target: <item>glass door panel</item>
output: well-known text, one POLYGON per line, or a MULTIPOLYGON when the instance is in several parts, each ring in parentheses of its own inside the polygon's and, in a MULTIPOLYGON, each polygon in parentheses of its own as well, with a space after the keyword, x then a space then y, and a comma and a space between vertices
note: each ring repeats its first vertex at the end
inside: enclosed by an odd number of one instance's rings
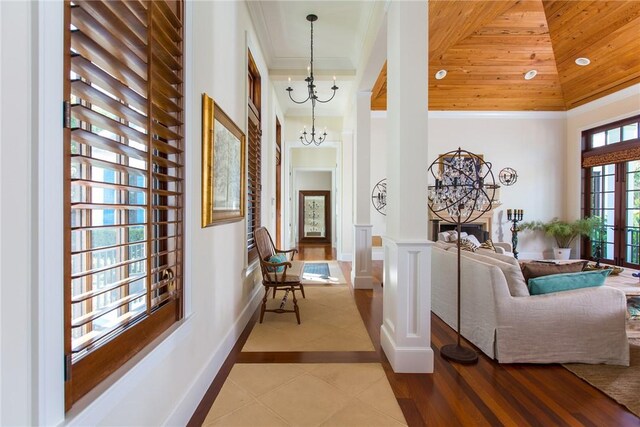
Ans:
POLYGON ((625 218, 623 231, 624 235, 624 264, 640 265, 640 161, 632 161, 626 163, 626 186, 625 197, 626 201, 625 206, 625 218))
POLYGON ((614 243, 615 211, 615 164, 591 167, 591 180, 590 211, 592 216, 598 216, 604 219, 604 229, 596 233, 591 240, 591 254, 596 254, 600 250, 600 258, 613 261, 615 248, 614 243))

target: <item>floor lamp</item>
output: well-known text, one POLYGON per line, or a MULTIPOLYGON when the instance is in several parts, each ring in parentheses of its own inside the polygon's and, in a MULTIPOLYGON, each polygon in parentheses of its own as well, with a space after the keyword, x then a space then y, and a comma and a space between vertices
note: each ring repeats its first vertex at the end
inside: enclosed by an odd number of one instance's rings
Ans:
MULTIPOLYGON (((497 187, 491 168, 491 163, 485 162, 481 156, 472 153, 459 148, 439 156, 429 167, 428 205, 431 212, 442 221, 456 225, 456 229, 459 237, 461 232, 462 224, 470 223, 476 220, 492 208, 497 187)), ((449 361, 469 364, 477 362, 478 356, 474 350, 461 345, 460 331, 461 325, 461 239, 457 238, 457 343, 443 346, 440 351, 442 356, 449 361)))

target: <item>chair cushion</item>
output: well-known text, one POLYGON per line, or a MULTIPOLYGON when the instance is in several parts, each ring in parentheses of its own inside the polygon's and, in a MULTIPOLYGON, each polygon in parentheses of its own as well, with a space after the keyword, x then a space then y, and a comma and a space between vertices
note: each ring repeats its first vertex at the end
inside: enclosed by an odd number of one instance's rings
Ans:
POLYGON ((281 283, 283 274, 285 274, 284 283, 296 283, 301 281, 303 273, 304 267, 304 261, 290 261, 292 266, 286 269, 286 273, 278 272, 272 273, 268 273, 267 277, 268 281, 281 283))
MULTIPOLYGON (((271 256, 268 260, 268 262, 277 264, 287 262, 287 258, 285 254, 278 254, 271 256)), ((274 270, 279 273, 280 273, 284 271, 284 266, 279 266, 277 267, 268 267, 269 272, 270 271, 274 271, 274 270)))
POLYGON ((533 278, 556 274, 569 273, 573 273, 582 271, 587 261, 580 261, 578 262, 561 264, 557 264, 536 262, 527 262, 522 264, 522 271, 526 282, 529 283, 529 280, 533 278))
POLYGON ((543 294, 570 290, 589 287, 602 286, 611 270, 607 269, 593 271, 572 273, 555 274, 529 279, 529 287, 531 295, 543 294))

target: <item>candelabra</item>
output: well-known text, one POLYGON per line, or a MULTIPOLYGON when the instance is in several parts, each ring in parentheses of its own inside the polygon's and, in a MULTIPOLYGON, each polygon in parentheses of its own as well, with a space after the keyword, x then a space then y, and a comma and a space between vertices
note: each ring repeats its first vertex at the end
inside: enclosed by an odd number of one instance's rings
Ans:
MULTIPOLYGON (((435 181, 435 185, 428 185, 428 206, 432 213, 443 221, 456 224, 459 237, 462 224, 472 222, 491 209, 494 201, 496 189, 500 187, 495 182, 490 163, 486 162, 479 156, 459 148, 458 150, 451 151, 438 157, 429 167, 429 173, 435 181)), ((439 352, 445 359, 460 363, 477 363, 478 356, 474 350, 461 346, 460 334, 461 326, 461 304, 460 300, 461 288, 461 239, 458 237, 457 266, 457 344, 444 345, 439 352)))
POLYGON ((510 230, 512 234, 512 244, 513 248, 514 258, 518 259, 518 253, 517 249, 518 239, 518 228, 517 224, 522 221, 523 217, 524 211, 523 209, 507 209, 507 217, 508 221, 513 222, 510 230))

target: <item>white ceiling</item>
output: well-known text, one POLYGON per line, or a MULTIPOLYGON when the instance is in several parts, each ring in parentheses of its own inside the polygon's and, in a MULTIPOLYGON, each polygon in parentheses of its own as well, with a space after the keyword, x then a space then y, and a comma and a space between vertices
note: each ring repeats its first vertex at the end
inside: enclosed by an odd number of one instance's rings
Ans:
POLYGON ((248 6, 280 104, 284 110, 284 115, 302 116, 311 114, 310 102, 298 105, 290 101, 286 88, 288 84, 287 77, 291 77, 294 98, 298 100, 306 98, 307 91, 305 79, 310 57, 310 25, 306 18, 307 14, 316 14, 319 18, 314 23, 314 76, 320 100, 331 96, 332 76, 336 76, 339 89, 334 99, 326 104, 316 104, 316 116, 339 116, 344 115, 352 88, 352 82, 356 68, 360 62, 364 43, 374 12, 376 1, 304 1, 247 1, 248 6))

